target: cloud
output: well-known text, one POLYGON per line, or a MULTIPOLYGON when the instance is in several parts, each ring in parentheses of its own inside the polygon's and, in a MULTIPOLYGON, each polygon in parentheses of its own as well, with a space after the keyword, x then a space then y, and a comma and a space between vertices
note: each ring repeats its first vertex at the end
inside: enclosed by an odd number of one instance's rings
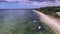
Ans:
POLYGON ((51 1, 39 2, 35 1, 23 0, 7 0, 5 1, 12 2, 17 2, 19 4, 24 4, 34 6, 41 7, 52 6, 60 6, 60 1, 52 1, 51 3, 51 1))

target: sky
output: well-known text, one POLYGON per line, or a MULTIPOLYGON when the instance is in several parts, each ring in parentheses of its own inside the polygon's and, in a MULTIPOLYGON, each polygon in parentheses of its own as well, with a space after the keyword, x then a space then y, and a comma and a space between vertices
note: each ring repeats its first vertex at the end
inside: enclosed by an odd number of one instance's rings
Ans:
POLYGON ((1 2, 0 5, 0 9, 28 9, 39 8, 39 6, 31 5, 24 4, 22 3, 23 4, 11 3, 1 2))
POLYGON ((56 2, 54 2, 54 0, 49 0, 49 1, 53 1, 53 2, 48 2, 48 0, 0 0, 0 1, 6 1, 10 3, 6 3, 6 2, 0 2, 0 9, 7 8, 8 9, 8 8, 15 8, 18 9, 18 8, 40 8, 40 7, 46 7, 46 6, 55 6, 56 5, 56 6, 59 5, 60 6, 60 2, 59 1, 57 3, 56 2), (14 3, 13 3, 14 2, 14 3), (53 2, 54 2, 54 3, 53 2))

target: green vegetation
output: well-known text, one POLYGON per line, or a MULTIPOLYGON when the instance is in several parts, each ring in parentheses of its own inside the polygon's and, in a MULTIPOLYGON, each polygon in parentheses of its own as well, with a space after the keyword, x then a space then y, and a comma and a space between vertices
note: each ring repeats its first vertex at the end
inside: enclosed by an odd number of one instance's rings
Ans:
POLYGON ((49 15, 55 16, 55 17, 59 18, 60 16, 57 15, 56 12, 60 12, 60 7, 42 7, 44 8, 37 9, 37 10, 49 15))

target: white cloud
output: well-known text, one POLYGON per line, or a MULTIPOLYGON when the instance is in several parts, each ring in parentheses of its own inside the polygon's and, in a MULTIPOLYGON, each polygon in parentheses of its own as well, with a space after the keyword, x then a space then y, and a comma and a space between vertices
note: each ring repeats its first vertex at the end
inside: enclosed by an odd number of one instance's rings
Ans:
POLYGON ((26 0, 7 0, 5 1, 12 2, 16 2, 14 1, 20 2, 17 4, 23 3, 24 4, 36 6, 40 7, 51 6, 60 6, 60 1, 54 2, 47 1, 45 2, 39 2, 26 0))

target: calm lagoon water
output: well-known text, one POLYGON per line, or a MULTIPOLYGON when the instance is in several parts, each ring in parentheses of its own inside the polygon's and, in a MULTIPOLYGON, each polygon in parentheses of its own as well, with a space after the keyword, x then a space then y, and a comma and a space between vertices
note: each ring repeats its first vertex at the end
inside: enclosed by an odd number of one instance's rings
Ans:
POLYGON ((48 29, 47 30, 45 29, 46 26, 42 25, 42 23, 36 13, 33 12, 33 10, 0 10, 0 34, 45 34, 46 33, 46 34, 49 34, 50 33, 51 34, 52 33, 52 31, 49 31, 50 29, 48 29), (38 27, 40 27, 38 28, 38 27), (43 26, 44 26, 44 27, 43 26), (40 28, 40 29, 39 28, 40 28), (48 31, 47 31, 48 30, 48 31))

